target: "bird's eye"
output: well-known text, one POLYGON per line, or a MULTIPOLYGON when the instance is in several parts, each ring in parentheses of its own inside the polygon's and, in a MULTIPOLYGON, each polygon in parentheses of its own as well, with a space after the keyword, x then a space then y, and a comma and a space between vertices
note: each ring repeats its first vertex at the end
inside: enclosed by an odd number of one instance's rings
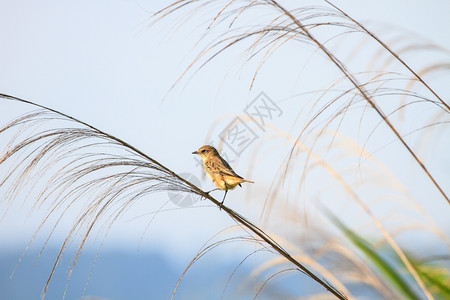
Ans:
POLYGON ((201 151, 201 153, 205 153, 207 151, 205 149, 201 151))

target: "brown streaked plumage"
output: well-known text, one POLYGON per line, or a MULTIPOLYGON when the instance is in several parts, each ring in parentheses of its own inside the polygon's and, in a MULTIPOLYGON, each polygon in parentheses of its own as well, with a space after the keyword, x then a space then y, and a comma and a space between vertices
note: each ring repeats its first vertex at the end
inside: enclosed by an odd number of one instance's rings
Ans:
MULTIPOLYGON (((196 151, 191 154, 198 154, 203 161, 204 168, 207 175, 219 190, 224 190, 225 194, 221 204, 222 205, 225 199, 228 190, 233 189, 238 185, 241 186, 242 182, 254 183, 254 182, 247 180, 236 174, 229 164, 223 159, 215 148, 208 145, 206 145, 201 147, 196 151)), ((213 191, 217 189, 211 190, 213 191)))

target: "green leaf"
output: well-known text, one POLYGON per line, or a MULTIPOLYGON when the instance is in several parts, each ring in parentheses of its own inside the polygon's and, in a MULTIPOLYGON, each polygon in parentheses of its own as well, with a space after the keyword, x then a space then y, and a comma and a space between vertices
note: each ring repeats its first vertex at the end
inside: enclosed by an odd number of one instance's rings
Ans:
POLYGON ((371 244, 347 227, 335 216, 332 213, 328 212, 328 216, 338 229, 340 229, 348 239, 354 245, 366 256, 371 263, 380 273, 388 284, 401 294, 406 299, 421 299, 407 283, 400 273, 396 270, 400 269, 392 266, 380 255, 378 253, 371 244))
POLYGON ((419 263, 411 259, 410 261, 412 262, 414 267, 417 271, 426 284, 430 289, 434 296, 441 299, 450 299, 450 271, 446 268, 441 265, 436 265, 428 263, 419 263))

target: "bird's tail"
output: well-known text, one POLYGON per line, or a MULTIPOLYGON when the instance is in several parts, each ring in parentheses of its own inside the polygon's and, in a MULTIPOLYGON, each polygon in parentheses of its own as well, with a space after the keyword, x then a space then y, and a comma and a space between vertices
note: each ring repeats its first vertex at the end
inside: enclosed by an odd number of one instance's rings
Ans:
POLYGON ((255 182, 249 180, 243 179, 242 178, 242 182, 253 183, 255 182))

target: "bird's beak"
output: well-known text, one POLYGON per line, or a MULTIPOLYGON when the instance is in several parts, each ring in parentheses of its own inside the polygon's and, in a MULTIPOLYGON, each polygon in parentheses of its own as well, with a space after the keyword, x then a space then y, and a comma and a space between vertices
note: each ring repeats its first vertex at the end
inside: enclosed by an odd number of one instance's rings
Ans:
POLYGON ((192 152, 192 154, 199 154, 197 153, 199 152, 196 151, 192 152))

